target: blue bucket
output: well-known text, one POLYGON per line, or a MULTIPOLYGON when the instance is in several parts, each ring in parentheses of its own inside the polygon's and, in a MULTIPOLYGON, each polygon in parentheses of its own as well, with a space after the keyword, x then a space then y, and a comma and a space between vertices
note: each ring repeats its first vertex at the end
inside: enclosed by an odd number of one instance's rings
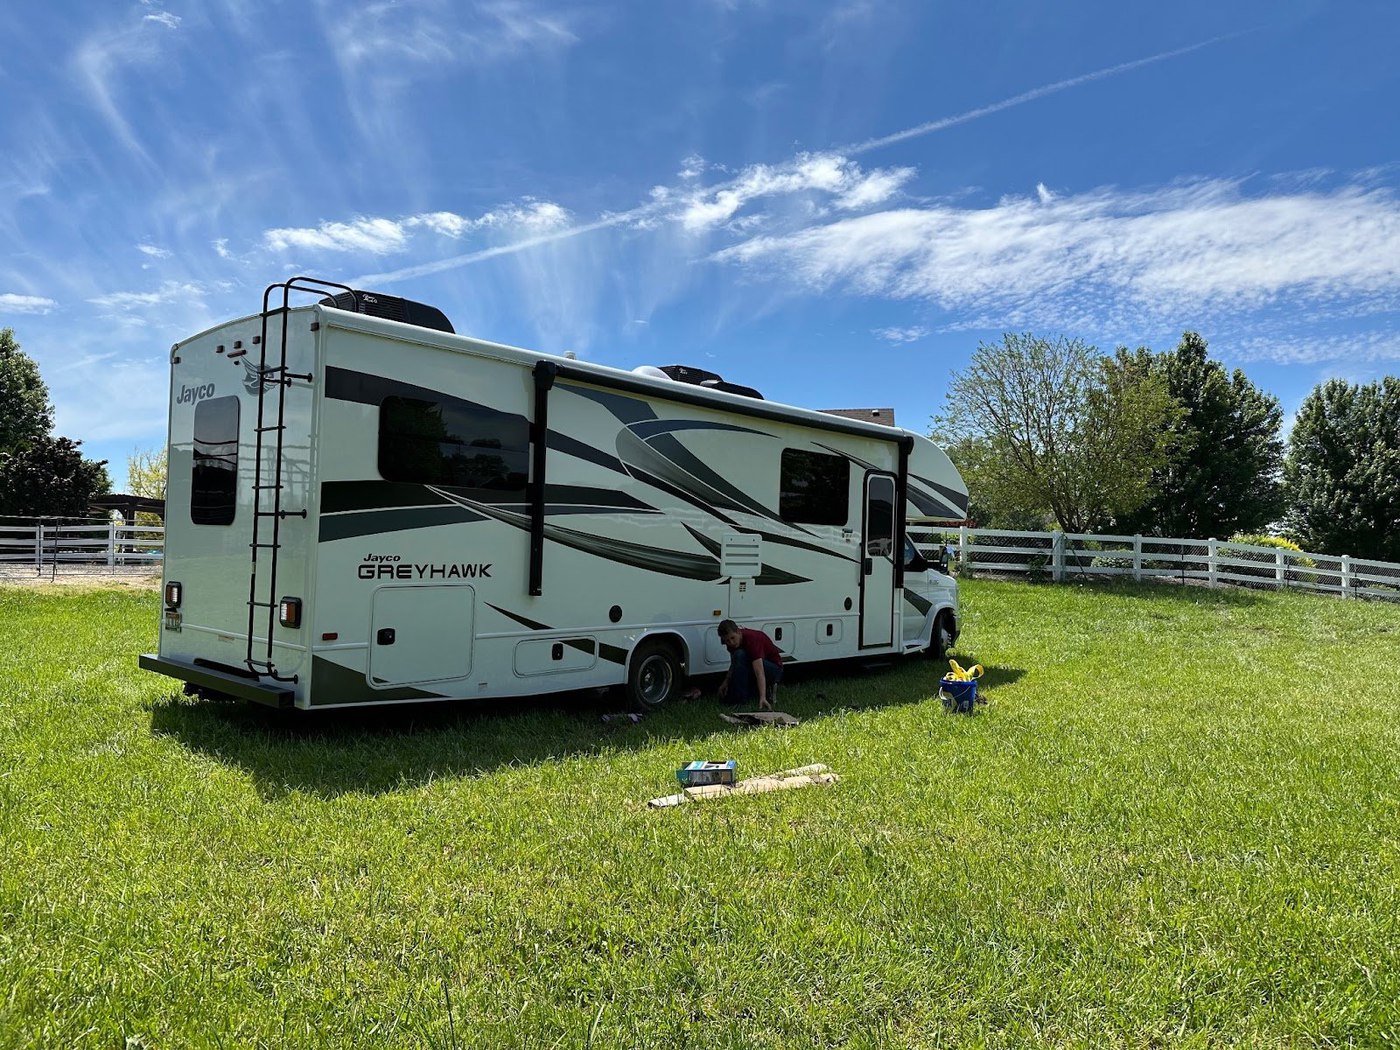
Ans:
POLYGON ((961 681, 945 677, 940 684, 940 695, 947 710, 956 713, 972 714, 976 702, 977 680, 961 681))

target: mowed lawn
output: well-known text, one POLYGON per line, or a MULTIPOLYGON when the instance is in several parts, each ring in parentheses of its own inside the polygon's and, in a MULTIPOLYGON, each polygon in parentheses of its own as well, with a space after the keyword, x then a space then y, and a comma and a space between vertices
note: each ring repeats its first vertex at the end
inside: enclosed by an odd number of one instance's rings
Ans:
POLYGON ((502 707, 396 708, 286 720, 243 705, 188 702, 171 681, 136 670, 135 655, 155 644, 155 592, 0 590, 0 1047, 685 1047, 1385 1045, 1400 1039, 1400 607, 1299 596, 1172 587, 1053 587, 975 580, 964 583, 965 634, 956 658, 985 664, 987 705, 971 718, 942 712, 932 660, 797 679, 779 705, 804 720, 795 730, 735 731, 712 699, 677 706, 620 729, 599 721, 616 703, 597 696, 502 707), (644 801, 673 789, 673 769, 693 758, 732 758, 749 774, 823 761, 843 776, 840 785, 650 811, 644 801))

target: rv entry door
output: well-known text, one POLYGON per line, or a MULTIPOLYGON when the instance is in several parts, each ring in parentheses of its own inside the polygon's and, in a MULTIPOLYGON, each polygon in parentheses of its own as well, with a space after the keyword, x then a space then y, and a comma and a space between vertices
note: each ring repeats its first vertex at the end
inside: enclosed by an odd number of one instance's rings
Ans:
POLYGON ((873 473, 866 476, 862 540, 860 646, 864 648, 892 645, 893 625, 895 565, 895 547, 894 540, 896 479, 893 475, 873 473))

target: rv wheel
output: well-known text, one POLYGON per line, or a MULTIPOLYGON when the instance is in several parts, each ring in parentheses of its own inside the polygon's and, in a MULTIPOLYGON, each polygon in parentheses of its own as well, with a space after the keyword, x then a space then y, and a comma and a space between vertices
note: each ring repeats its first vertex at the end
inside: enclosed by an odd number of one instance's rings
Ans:
POLYGON ((946 658, 954 643, 955 639, 952 633, 952 621, 951 614, 945 610, 938 613, 931 630, 931 643, 927 652, 936 659, 942 660, 946 658))
POLYGON ((629 672, 627 689, 629 698, 635 703, 649 707, 661 704, 675 692, 681 677, 680 663, 675 651, 669 644, 658 640, 644 642, 634 653, 629 672))

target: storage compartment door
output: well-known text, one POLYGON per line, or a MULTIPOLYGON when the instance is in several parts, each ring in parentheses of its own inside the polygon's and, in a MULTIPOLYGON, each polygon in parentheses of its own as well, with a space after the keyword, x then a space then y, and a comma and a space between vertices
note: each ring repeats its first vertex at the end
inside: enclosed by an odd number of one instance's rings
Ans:
POLYGON ((467 585, 386 586, 374 592, 370 638, 369 681, 373 687, 389 687, 459 679, 470 673, 474 635, 474 589, 467 585))

